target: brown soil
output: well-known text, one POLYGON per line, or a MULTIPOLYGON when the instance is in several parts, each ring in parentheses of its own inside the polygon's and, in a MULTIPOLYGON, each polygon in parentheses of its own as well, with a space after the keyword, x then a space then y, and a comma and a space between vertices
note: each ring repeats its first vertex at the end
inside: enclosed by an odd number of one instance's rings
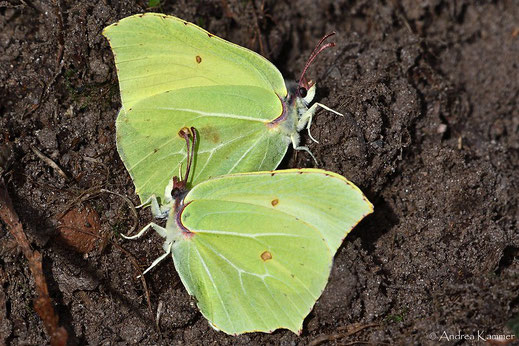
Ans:
MULTIPOLYGON (((155 11, 174 15, 193 22, 226 39, 263 53, 274 62, 286 78, 296 78, 314 45, 324 33, 335 30, 337 47, 322 54, 308 73, 319 82, 317 100, 346 114, 344 119, 322 110, 316 115, 312 133, 321 143, 312 144, 306 134, 301 135, 325 169, 343 174, 357 184, 375 204, 375 211, 348 236, 336 257, 329 284, 305 323, 301 337, 284 330, 269 334, 256 333, 233 337, 212 330, 180 283, 171 261, 166 261, 147 276, 153 314, 148 309, 143 287, 130 256, 114 243, 120 244, 145 267, 161 253, 161 240, 155 235, 138 242, 123 241, 119 236, 135 223, 125 201, 118 196, 97 192, 102 187, 137 200, 130 177, 122 165, 115 147, 115 119, 120 103, 112 54, 101 32, 102 28, 128 15, 146 11, 147 1, 8 0, 0 2, 0 143, 13 149, 5 177, 12 199, 33 247, 43 253, 43 267, 61 324, 68 330, 70 344, 306 344, 328 334, 332 344, 359 341, 374 343, 435 344, 444 331, 448 334, 511 334, 509 321, 519 314, 519 21, 519 4, 515 0, 487 2, 437 0, 411 1, 255 1, 199 1, 177 6, 166 0, 155 11), (79 230, 100 227, 95 246, 73 246, 74 219, 79 230), (33 147, 62 167, 67 179, 37 156, 33 147), (154 321, 159 304, 163 307, 159 334, 154 321), (367 327, 353 334, 345 328, 356 323, 367 327), (65 222, 57 217, 70 209, 65 222)), ((2 224, 0 243, 0 344, 45 344, 49 340, 33 307, 34 285, 27 262, 2 224)), ((283 167, 310 167, 314 163, 306 154, 290 151, 283 167)), ((151 218, 148 210, 139 211, 139 227, 151 218)))

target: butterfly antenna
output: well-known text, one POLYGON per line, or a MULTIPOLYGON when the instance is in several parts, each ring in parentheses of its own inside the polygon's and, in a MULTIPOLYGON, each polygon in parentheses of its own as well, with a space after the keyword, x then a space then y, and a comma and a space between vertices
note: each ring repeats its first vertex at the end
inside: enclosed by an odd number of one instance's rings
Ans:
POLYGON ((186 174, 184 180, 186 184, 187 182, 194 158, 195 148, 197 138, 196 135, 196 129, 192 126, 189 130, 190 134, 189 132, 188 136, 186 140, 187 142, 188 152, 187 150, 188 160, 186 170, 186 174), (189 133, 191 136, 191 150, 189 150, 189 133))
POLYGON ((180 163, 179 168, 178 177, 181 179, 179 180, 183 180, 182 165, 182 163, 180 163))
POLYGON ((186 171, 184 176, 182 176, 181 167, 179 172, 180 180, 177 176, 173 178, 173 188, 182 190, 186 187, 188 179, 194 156, 195 147, 196 141, 196 131, 194 127, 189 128, 184 126, 178 133, 179 136, 184 139, 186 143, 187 153, 187 160, 186 171))
POLYGON ((336 34, 334 33, 336 32, 331 32, 322 37, 321 39, 314 49, 312 53, 307 61, 299 79, 298 87, 308 89, 310 86, 305 77, 305 74, 307 70, 312 63, 319 54, 324 50, 328 48, 336 46, 334 42, 330 42, 322 46, 323 42, 330 37, 336 34))

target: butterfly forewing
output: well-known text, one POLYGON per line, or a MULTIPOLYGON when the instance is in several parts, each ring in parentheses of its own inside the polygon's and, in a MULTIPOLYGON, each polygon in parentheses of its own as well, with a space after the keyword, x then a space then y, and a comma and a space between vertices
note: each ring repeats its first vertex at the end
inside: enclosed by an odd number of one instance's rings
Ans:
POLYGON ((172 16, 154 13, 147 13, 127 17, 107 27, 102 33, 109 39, 113 51, 118 72, 123 108, 130 108, 139 100, 171 90, 214 85, 245 85, 261 87, 284 98, 287 92, 282 75, 271 63, 259 54, 224 40, 191 23, 172 16))

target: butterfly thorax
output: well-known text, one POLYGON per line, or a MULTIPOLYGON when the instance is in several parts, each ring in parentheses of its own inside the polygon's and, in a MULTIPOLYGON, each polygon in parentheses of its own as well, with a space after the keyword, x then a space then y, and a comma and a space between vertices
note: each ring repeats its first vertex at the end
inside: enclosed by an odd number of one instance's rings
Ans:
POLYGON ((299 85, 295 82, 291 81, 286 81, 287 91, 288 89, 287 96, 283 99, 281 99, 283 110, 281 115, 267 124, 270 129, 275 130, 287 135, 289 137, 298 131, 297 127, 300 119, 308 109, 308 105, 312 100, 315 93, 315 83, 304 98, 301 94, 299 85))
POLYGON ((172 194, 176 195, 176 199, 170 202, 170 208, 168 218, 166 224, 166 239, 163 246, 165 251, 168 251, 168 248, 172 246, 174 243, 182 238, 185 239, 191 238, 194 234, 182 224, 181 217, 185 207, 190 203, 184 205, 184 199, 188 192, 189 191, 186 190, 175 193, 175 190, 172 194))

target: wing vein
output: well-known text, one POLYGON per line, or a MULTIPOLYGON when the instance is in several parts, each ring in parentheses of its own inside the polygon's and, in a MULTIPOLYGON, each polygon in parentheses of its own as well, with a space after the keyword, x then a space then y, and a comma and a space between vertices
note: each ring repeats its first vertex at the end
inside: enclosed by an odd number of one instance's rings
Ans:
POLYGON ((232 172, 246 156, 263 138, 263 136, 260 136, 243 154, 235 163, 229 170, 227 173, 228 174, 232 172))
POLYGON ((203 117, 214 117, 227 118, 243 120, 258 122, 264 123, 265 121, 256 118, 244 116, 236 114, 224 113, 210 112, 206 112, 199 110, 192 109, 186 108, 181 108, 161 107, 157 107, 156 109, 168 110, 186 112, 193 113, 202 115, 201 117, 197 117, 192 120, 194 120, 203 117))
POLYGON ((233 327, 234 330, 235 328, 234 323, 230 317, 229 313, 225 304, 221 296, 217 286, 215 283, 210 271, 202 257, 196 247, 194 247, 195 250, 213 286, 218 297, 222 307, 226 315, 228 320, 233 327))

